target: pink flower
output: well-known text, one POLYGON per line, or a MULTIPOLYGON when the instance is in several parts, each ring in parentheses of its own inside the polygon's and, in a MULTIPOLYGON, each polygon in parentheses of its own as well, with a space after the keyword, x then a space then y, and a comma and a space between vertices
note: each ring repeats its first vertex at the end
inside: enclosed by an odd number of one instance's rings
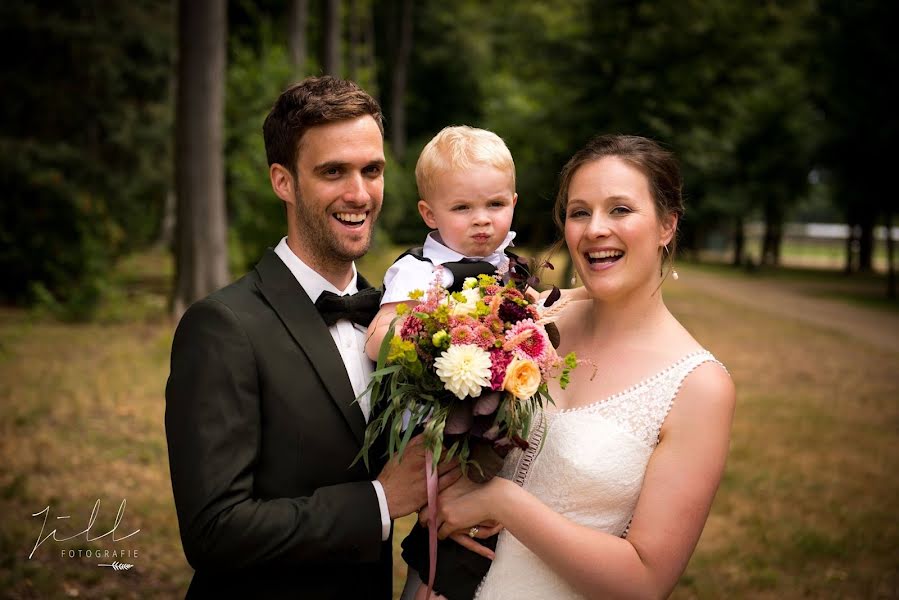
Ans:
POLYGON ((493 348, 497 339, 496 335, 486 326, 482 325, 478 325, 474 330, 475 343, 482 348, 486 350, 493 348))
POLYGON ((489 328, 494 334, 500 334, 505 330, 505 325, 503 321, 498 316, 494 315, 488 315, 483 321, 485 327, 489 328))
POLYGON ((451 342, 453 345, 470 344, 476 344, 475 334, 472 328, 466 325, 462 325, 452 329, 450 333, 451 337, 451 342))
POLYGON ((506 375, 506 370, 513 357, 512 354, 501 349, 495 349, 490 351, 491 365, 491 389, 498 391, 503 389, 503 385, 506 375))
POLYGON ((410 314, 403 321, 399 336, 406 341, 415 339, 422 331, 424 327, 422 320, 415 316, 410 314))
POLYGON ((466 315, 461 315, 457 316, 450 316, 448 324, 449 328, 452 329, 458 327, 467 327, 473 329, 479 325, 479 321, 474 317, 466 315))
POLYGON ((529 358, 539 361, 544 358, 548 347, 551 347, 548 337, 543 329, 534 323, 532 319, 528 319, 517 322, 506 334, 505 350, 514 352, 524 358, 529 358))

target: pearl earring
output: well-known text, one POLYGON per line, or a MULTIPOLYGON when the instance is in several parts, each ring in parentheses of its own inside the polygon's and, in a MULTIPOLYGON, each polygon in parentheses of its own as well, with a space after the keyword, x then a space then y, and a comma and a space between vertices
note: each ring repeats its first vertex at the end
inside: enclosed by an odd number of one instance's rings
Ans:
POLYGON ((577 276, 575 273, 571 278, 570 283, 570 287, 575 287, 577 283, 577 276))
POLYGON ((664 245, 663 248, 665 251, 667 257, 671 260, 672 264, 672 279, 676 281, 679 279, 679 275, 676 270, 673 266, 673 259, 671 259, 670 251, 667 246, 668 245, 664 245))

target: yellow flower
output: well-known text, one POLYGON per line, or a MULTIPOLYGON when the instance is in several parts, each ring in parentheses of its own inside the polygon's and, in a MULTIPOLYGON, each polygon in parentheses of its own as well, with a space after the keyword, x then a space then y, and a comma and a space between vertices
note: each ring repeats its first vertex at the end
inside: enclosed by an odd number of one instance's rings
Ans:
POLYGON ((516 356, 508 365, 503 383, 503 389, 511 393, 517 398, 521 400, 527 399, 534 395, 537 391, 541 382, 541 375, 539 367, 534 360, 521 358, 516 356))
POLYGON ((398 336, 391 338, 390 342, 388 354, 386 359, 388 363, 399 361, 406 357, 407 353, 411 352, 414 353, 415 347, 412 342, 403 340, 398 336))
POLYGON ((432 337, 432 344, 436 347, 440 347, 445 345, 444 343, 450 339, 448 333, 444 330, 438 330, 432 337))

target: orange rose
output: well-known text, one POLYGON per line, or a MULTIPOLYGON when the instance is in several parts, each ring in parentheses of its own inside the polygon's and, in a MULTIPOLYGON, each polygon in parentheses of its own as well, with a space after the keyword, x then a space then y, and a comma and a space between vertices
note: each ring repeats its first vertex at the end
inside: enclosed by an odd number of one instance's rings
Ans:
POLYGON ((538 365, 534 360, 515 357, 508 365, 503 383, 503 389, 511 393, 517 398, 523 400, 529 398, 535 394, 541 382, 541 374, 538 365))

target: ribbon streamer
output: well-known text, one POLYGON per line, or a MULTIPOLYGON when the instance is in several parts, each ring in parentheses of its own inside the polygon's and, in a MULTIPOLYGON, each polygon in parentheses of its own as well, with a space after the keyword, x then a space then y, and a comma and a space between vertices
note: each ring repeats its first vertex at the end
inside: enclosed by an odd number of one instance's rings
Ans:
POLYGON ((429 550, 429 569, 427 595, 426 597, 430 600, 436 575, 438 530, 437 532, 437 519, 438 501, 437 497, 438 485, 438 474, 437 470, 433 468, 433 455, 430 450, 426 450, 425 455, 425 470, 429 511, 428 524, 429 550))

